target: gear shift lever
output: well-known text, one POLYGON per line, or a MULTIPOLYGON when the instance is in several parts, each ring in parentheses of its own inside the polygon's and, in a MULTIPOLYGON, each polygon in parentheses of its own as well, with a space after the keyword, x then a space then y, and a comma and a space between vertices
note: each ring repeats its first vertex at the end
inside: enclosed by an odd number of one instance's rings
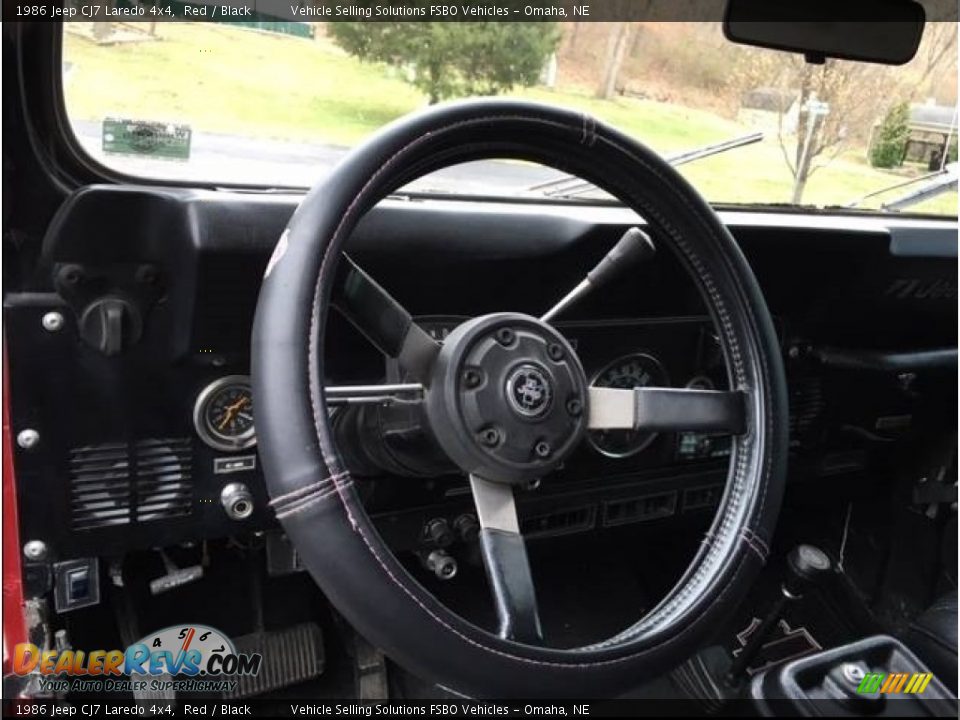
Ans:
POLYGON ((727 685, 734 686, 739 684, 750 662, 754 660, 786 606, 790 603, 801 598, 808 588, 820 584, 829 576, 832 569, 832 563, 827 555, 819 549, 810 545, 799 545, 790 552, 787 558, 787 573, 781 586, 781 592, 739 655, 734 660, 726 676, 727 685))

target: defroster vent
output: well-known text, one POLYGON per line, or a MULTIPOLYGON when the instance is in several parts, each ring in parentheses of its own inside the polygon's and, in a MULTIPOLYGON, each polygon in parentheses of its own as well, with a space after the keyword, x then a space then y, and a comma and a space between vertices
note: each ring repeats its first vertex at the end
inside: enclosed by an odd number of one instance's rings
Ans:
POLYGON ((191 469, 191 444, 189 438, 142 439, 130 445, 126 443, 109 443, 76 448, 71 451, 69 461, 71 516, 71 525, 74 530, 86 530, 186 516, 192 512, 193 492, 191 469))

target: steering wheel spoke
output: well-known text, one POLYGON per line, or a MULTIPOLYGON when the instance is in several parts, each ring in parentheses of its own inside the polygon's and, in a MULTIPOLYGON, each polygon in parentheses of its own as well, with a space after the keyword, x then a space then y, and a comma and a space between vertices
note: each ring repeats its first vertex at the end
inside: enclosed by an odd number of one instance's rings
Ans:
POLYGON ((628 389, 589 387, 590 407, 587 426, 592 430, 607 429, 618 429, 656 431, 695 431, 725 433, 739 435, 746 431, 745 406, 746 396, 744 392, 654 387, 641 387, 628 389))
POLYGON ((524 539, 520 532, 512 486, 493 482, 471 474, 470 483, 481 528, 479 535, 483 561, 492 592, 498 618, 500 637, 528 644, 541 644, 542 636, 535 591, 524 539))
POLYGON ((400 366, 411 379, 421 382, 426 381, 440 348, 439 344, 428 333, 415 323, 409 312, 344 253, 338 267, 333 290, 332 304, 352 322, 376 347, 389 357, 397 359, 400 366))
POLYGON ((334 406, 368 404, 417 404, 423 402, 424 385, 418 383, 399 383, 391 384, 356 385, 352 386, 325 386, 326 401, 329 406, 334 406))

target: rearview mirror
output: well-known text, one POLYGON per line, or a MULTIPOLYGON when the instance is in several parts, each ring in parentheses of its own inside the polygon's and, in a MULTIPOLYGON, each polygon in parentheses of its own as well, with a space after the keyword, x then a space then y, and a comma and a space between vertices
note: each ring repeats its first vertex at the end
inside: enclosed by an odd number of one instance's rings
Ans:
POLYGON ((801 53, 811 62, 823 62, 826 57, 895 65, 907 63, 916 54, 924 28, 925 14, 923 7, 912 0, 873 0, 869 3, 832 0, 805 0, 801 2, 772 2, 768 0, 728 0, 724 20, 724 35, 735 43, 801 53))

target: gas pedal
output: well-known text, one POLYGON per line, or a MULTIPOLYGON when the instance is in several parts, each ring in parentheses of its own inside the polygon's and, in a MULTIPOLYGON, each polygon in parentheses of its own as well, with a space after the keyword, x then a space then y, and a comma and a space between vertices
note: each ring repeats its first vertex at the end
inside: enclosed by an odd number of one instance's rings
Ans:
POLYGON ((144 687, 135 687, 132 691, 135 700, 141 703, 152 702, 168 702, 176 699, 176 692, 168 685, 173 679, 171 675, 165 673, 150 678, 155 682, 146 683, 144 687))
POLYGON ((670 678, 683 695, 698 702, 706 714, 714 714, 719 712, 729 700, 737 694, 737 690, 726 685, 724 681, 724 677, 730 665, 729 657, 724 649, 718 646, 710 646, 692 656, 671 671, 670 678))
POLYGON ((233 639, 238 653, 259 653, 262 657, 259 673, 255 676, 236 676, 238 683, 235 689, 224 693, 224 699, 243 699, 297 684, 319 677, 325 669, 325 656, 322 631, 316 623, 303 623, 279 631, 255 633, 233 639))

